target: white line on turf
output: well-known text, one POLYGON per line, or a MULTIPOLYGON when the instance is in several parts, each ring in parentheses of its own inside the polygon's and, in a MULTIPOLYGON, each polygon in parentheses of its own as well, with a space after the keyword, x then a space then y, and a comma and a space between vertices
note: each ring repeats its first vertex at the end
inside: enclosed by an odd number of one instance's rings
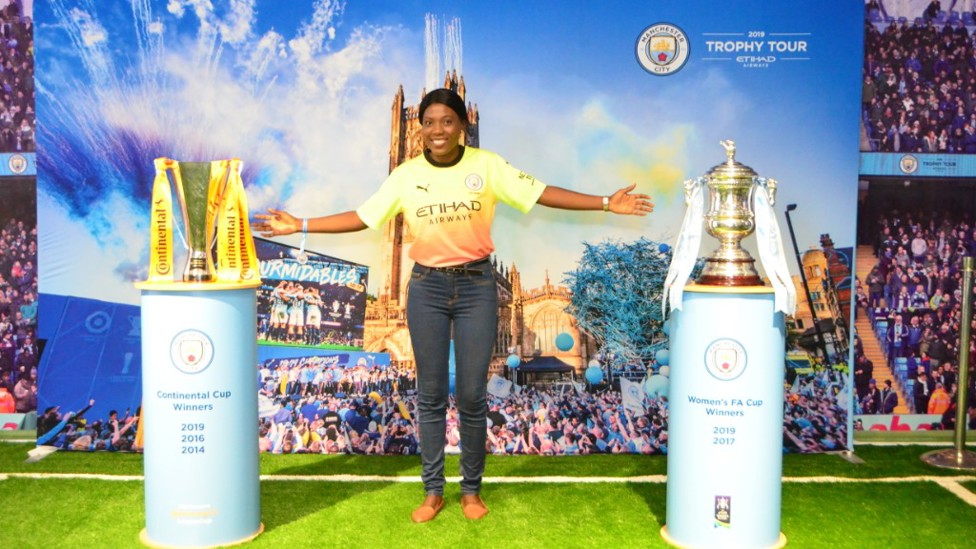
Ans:
POLYGON ((953 480, 949 478, 942 478, 935 480, 935 482, 958 497, 971 506, 976 506, 976 495, 971 491, 960 484, 957 480, 953 480))
MULTIPOLYGON (((528 476, 484 477, 483 482, 493 484, 589 484, 602 483, 619 484, 626 483, 649 484, 662 484, 667 482, 667 475, 647 475, 645 476, 613 477, 544 476, 528 476)), ((783 483, 809 484, 814 483, 895 483, 934 482, 944 487, 957 486, 961 489, 966 490, 958 482, 976 481, 976 476, 967 475, 955 476, 923 476, 856 478, 829 476, 797 477, 783 477, 783 483)), ((349 474, 336 475, 261 475, 259 480, 267 482, 283 481, 288 482, 374 482, 397 483, 419 483, 422 479, 418 476, 358 475, 349 474)), ((69 473, 2 473, 0 480, 12 478, 47 479, 78 479, 120 481, 144 481, 143 475, 124 475, 69 473)), ((452 483, 461 481, 461 477, 448 477, 446 481, 452 483)), ((973 501, 976 506, 976 493, 973 501)))

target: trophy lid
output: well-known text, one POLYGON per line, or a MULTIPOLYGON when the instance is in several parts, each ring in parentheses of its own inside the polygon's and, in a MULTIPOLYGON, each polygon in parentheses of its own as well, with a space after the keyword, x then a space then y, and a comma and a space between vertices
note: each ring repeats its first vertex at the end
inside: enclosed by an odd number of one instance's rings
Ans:
POLYGON ((723 178, 749 178, 756 177, 758 174, 748 166, 742 164, 734 159, 736 149, 734 141, 730 140, 719 141, 726 151, 727 161, 721 164, 715 166, 706 174, 708 177, 723 178))

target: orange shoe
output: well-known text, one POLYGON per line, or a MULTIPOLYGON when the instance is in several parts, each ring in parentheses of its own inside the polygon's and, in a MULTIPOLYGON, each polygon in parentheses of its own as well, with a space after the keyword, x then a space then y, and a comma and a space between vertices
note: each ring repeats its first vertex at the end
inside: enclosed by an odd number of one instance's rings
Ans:
POLYGON ((412 512, 411 517, 412 521, 416 523, 421 523, 430 521, 434 519, 442 508, 444 504, 444 500, 442 496, 432 494, 427 496, 421 505, 412 512))
POLYGON ((485 504, 478 494, 466 494, 461 496, 461 500, 462 512, 467 519, 474 520, 478 520, 487 515, 489 511, 485 504))

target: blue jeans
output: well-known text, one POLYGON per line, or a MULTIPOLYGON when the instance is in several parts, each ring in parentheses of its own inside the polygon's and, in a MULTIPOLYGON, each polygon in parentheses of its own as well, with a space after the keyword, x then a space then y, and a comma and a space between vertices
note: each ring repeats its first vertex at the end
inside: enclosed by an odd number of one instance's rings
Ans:
POLYGON ((497 333, 498 315, 497 287, 490 261, 486 259, 465 265, 466 272, 448 272, 417 265, 413 269, 408 287, 407 320, 416 363, 418 392, 417 406, 422 466, 422 477, 426 495, 443 495, 446 433, 446 415, 449 397, 449 353, 452 338, 455 346, 455 396, 459 415, 461 488, 462 494, 479 494, 485 463, 487 419, 487 375, 497 333))

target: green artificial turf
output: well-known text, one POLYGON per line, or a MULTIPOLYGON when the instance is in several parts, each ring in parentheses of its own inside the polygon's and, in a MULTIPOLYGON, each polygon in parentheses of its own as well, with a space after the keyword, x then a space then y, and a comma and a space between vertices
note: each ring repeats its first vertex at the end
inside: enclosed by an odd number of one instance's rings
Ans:
POLYGON ((787 547, 846 548, 895 548, 926 549, 973 548, 976 537, 973 526, 976 522, 976 509, 932 482, 911 483, 867 483, 822 485, 784 483, 783 493, 781 531, 787 536, 787 547))
MULTIPOLYGON (((491 483, 491 477, 567 476, 572 477, 630 477, 666 474, 666 456, 489 457, 483 495, 492 512, 481 522, 466 521, 460 513, 458 485, 448 485, 447 504, 435 522, 416 525, 408 517, 423 495, 418 482, 299 482, 273 479, 281 475, 314 476, 345 474, 394 476, 419 475, 419 457, 365 457, 359 456, 261 455, 261 472, 271 477, 261 483, 261 518, 265 531, 245 547, 374 547, 461 548, 666 547, 659 533, 666 520, 666 482, 565 483, 491 483)), ((921 548, 974 547, 976 509, 932 480, 871 483, 871 479, 962 476, 965 489, 976 492, 976 473, 931 467, 920 459, 932 446, 862 446, 854 453, 864 463, 853 463, 835 454, 785 455, 781 529, 790 547, 921 548), (859 482, 802 483, 796 479, 825 476, 855 479, 859 482)), ((24 473, 70 473, 138 476, 143 472, 141 455, 127 454, 58 452, 36 463, 24 463, 32 444, 0 442, 0 548, 47 547, 109 548, 140 547, 139 534, 145 525, 142 481, 138 480, 101 480, 93 478, 27 478, 24 473)), ((457 457, 448 457, 448 475, 457 474, 457 457)))

